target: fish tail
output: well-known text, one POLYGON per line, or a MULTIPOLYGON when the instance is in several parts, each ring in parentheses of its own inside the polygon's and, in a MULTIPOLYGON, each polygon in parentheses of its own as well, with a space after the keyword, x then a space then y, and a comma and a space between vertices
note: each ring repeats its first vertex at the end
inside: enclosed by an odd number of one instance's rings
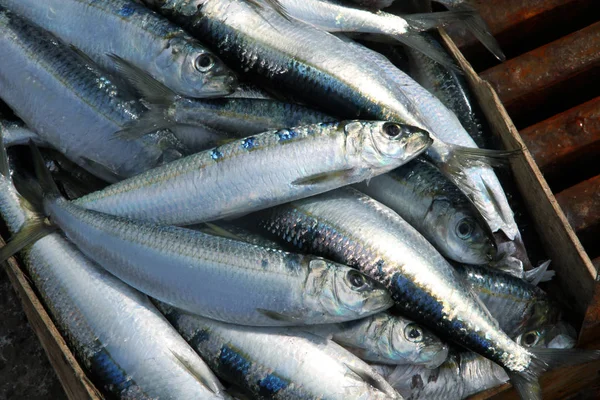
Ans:
POLYGON ((106 55, 113 61, 117 70, 138 93, 148 105, 149 110, 142 114, 140 118, 130 123, 123 129, 114 134, 115 138, 127 140, 135 140, 147 134, 163 129, 168 129, 176 124, 166 117, 166 111, 171 104, 178 98, 177 94, 157 80, 145 71, 118 56, 114 54, 106 55))
POLYGON ((412 32, 394 35, 395 39, 404 45, 410 48, 420 52, 434 61, 458 73, 463 74, 463 73, 459 66, 455 63, 453 59, 442 47, 437 45, 431 41, 424 35, 419 32, 412 32))
POLYGON ((537 348, 528 350, 532 355, 530 365, 526 370, 521 372, 507 371, 510 380, 522 399, 531 400, 535 400, 542 399, 541 388, 539 384, 538 379, 545 371, 559 367, 580 364, 600 359, 600 350, 564 349, 537 348))
POLYGON ((526 280, 533 285, 537 286, 541 282, 546 282, 552 280, 555 274, 555 272, 551 270, 547 270, 552 260, 548 260, 539 265, 539 266, 525 272, 525 280, 526 280))
POLYGON ((497 41, 491 33, 488 25, 471 4, 463 3, 453 7, 453 10, 472 11, 472 16, 464 20, 464 22, 468 30, 472 32, 475 37, 500 61, 505 61, 506 57, 497 41))
POLYGON ((458 9, 450 11, 435 12, 429 13, 419 13, 406 15, 402 15, 402 18, 406 20, 413 29, 419 31, 425 31, 444 26, 460 21, 467 21, 478 16, 474 9, 458 9))
MULTIPOLYGON (((37 212, 27 213, 27 218, 21 227, 19 231, 15 233, 5 246, 0 249, 0 263, 4 263, 9 258, 27 246, 55 231, 56 227, 49 224, 42 214, 37 212)), ((10 175, 7 154, 3 144, 0 153, 0 172, 4 178, 10 179, 10 175)), ((26 199, 21 197, 19 200, 27 210, 32 210, 34 207, 26 199)), ((38 149, 38 153, 42 166, 45 168, 43 160, 38 149)), ((0 127, 0 143, 2 139, 2 127, 0 127)), ((31 191, 34 193, 39 193, 39 191, 31 191)))

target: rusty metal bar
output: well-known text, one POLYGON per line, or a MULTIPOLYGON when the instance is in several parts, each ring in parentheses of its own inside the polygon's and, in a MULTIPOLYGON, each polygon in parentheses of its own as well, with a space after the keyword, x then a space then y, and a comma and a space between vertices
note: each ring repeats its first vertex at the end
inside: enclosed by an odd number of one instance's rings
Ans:
POLYGON ((549 96, 555 88, 567 81, 572 85, 572 80, 594 70, 600 66, 600 21, 581 30, 482 72, 481 77, 489 81, 497 92, 511 116, 519 115, 544 106, 549 96))
MULTIPOLYGON (((530 25, 548 18, 553 12, 560 11, 566 6, 573 7, 577 0, 548 0, 544 1, 536 0, 477 0, 472 2, 482 17, 487 23, 492 34, 496 36, 501 34, 520 25, 530 25)), ((453 40, 458 47, 466 47, 477 43, 477 39, 459 25, 452 25, 446 29, 453 40)))
POLYGON ((579 164, 592 161, 592 157, 600 155, 600 96, 590 101, 520 131, 521 136, 542 172, 553 175, 559 172, 563 168, 567 167, 573 163, 579 164))
POLYGON ((591 230, 600 226, 600 175, 599 175, 561 192, 556 195, 556 199, 563 210, 569 222, 577 233, 582 235, 591 230))

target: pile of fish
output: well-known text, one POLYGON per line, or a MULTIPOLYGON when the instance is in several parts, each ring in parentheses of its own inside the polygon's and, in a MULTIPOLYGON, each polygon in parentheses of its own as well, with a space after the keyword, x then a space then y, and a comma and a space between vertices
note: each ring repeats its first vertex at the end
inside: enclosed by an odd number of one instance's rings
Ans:
POLYGON ((574 349, 576 332, 565 319, 562 308, 536 284, 552 275, 546 262, 533 269, 502 185, 492 168, 519 154, 519 149, 479 149, 493 141, 459 68, 442 44, 435 28, 456 23, 471 31, 501 60, 504 56, 486 26, 466 0, 439 0, 449 11, 432 12, 429 1, 357 0, 0 0, 0 97, 15 114, 1 119, 0 213, 12 237, 0 251, 1 261, 17 253, 52 317, 92 381, 106 396, 127 399, 459 399, 509 380, 525 400, 541 398, 538 376, 550 368, 600 358, 599 352, 574 349))

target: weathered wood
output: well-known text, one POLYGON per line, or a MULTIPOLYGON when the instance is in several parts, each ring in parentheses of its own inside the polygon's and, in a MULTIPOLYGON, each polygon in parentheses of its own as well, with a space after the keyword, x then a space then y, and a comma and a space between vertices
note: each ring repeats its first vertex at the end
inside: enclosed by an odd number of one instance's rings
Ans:
POLYGON ((600 154, 600 96, 594 99, 520 131, 521 136, 532 154, 539 168, 546 174, 557 175, 563 169, 573 163, 581 163, 589 161, 600 154))
MULTIPOLYGON (((85 374, 38 298, 25 275, 13 257, 7 261, 7 274, 17 293, 29 322, 41 343, 44 350, 67 396, 71 400, 103 400, 102 396, 85 374)), ((5 244, 0 237, 0 248, 5 244)))
POLYGON ((489 82, 496 91, 504 106, 513 117, 530 112, 544 104, 555 89, 565 82, 573 79, 600 66, 600 21, 583 29, 491 68, 481 73, 481 77, 489 82))

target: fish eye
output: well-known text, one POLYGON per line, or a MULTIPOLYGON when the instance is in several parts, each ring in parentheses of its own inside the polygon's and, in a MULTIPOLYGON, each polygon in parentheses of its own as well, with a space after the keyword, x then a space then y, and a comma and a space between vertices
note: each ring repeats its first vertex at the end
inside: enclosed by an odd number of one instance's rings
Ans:
POLYGON ((462 218, 456 226, 456 233, 459 238, 464 240, 470 238, 474 228, 473 227, 473 222, 468 218, 462 218))
POLYGON ((395 138, 396 137, 402 133, 403 129, 399 124, 393 123, 385 123, 383 126, 383 130, 387 136, 391 138, 395 138))
POLYGON ((353 289, 360 289, 364 287, 367 283, 367 282, 364 275, 363 275, 359 272, 355 270, 350 270, 347 274, 347 279, 353 289))
POLYGON ((422 341, 423 339, 423 331, 421 327, 416 324, 412 323, 408 325, 407 325, 404 331, 404 333, 405 337, 408 341, 417 343, 422 341))
POLYGON ((523 346, 531 347, 536 345, 539 341, 540 336, 539 332, 535 331, 530 331, 522 336, 520 341, 523 346))
POLYGON ((201 54, 195 59, 194 64, 195 68, 200 72, 204 73, 207 72, 214 66, 215 62, 214 58, 210 54, 204 53, 202 54, 201 54))

